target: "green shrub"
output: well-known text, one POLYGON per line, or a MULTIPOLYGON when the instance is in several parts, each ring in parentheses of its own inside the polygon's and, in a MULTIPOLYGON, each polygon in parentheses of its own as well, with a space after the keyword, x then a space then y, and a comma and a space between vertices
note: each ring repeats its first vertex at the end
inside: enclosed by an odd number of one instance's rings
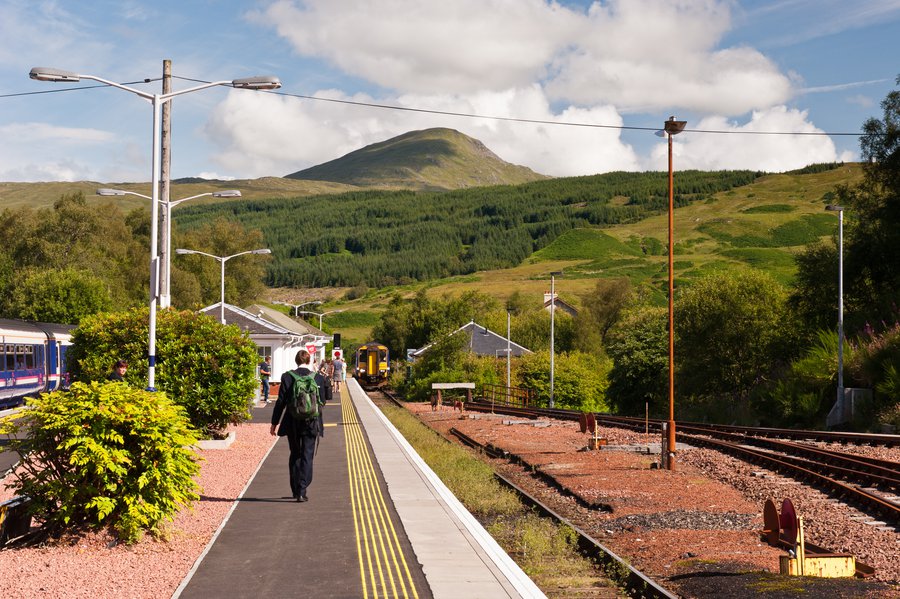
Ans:
MULTIPOLYGON (((193 426, 207 436, 218 436, 229 423, 238 423, 249 419, 249 404, 256 388, 255 369, 258 358, 255 346, 247 334, 234 325, 223 326, 211 317, 191 311, 162 310, 157 316, 155 387, 185 409, 193 426)), ((72 336, 74 345, 67 357, 74 380, 82 381, 103 380, 109 374, 112 364, 121 357, 130 363, 125 381, 136 387, 145 387, 147 379, 146 351, 148 338, 148 314, 147 307, 119 313, 94 315, 83 320, 72 336)))
POLYGON ((192 476, 200 470, 191 447, 197 440, 196 431, 191 428, 183 409, 175 404, 162 393, 151 393, 120 383, 94 383, 73 383, 70 391, 59 391, 28 399, 29 410, 0 420, 0 433, 19 435, 10 439, 10 446, 22 456, 22 471, 13 485, 18 493, 32 498, 31 510, 44 522, 48 534, 58 534, 68 529, 111 526, 126 543, 138 540, 144 531, 158 532, 161 523, 172 518, 180 506, 199 499, 192 476))

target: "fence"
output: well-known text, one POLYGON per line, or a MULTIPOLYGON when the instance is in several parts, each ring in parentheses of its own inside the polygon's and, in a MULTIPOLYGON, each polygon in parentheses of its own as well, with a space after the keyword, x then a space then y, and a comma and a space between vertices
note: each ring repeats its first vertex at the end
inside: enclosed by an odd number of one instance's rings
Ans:
POLYGON ((482 388, 482 398, 493 403, 521 407, 526 407, 534 405, 535 399, 534 392, 529 389, 514 387, 507 387, 502 385, 484 384, 482 388))

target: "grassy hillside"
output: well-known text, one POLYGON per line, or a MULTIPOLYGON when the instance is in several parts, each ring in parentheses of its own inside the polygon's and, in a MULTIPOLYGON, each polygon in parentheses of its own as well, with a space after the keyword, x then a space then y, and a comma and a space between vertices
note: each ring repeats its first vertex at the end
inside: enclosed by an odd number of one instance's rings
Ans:
MULTIPOLYGON (((694 278, 716 269, 759 268, 788 283, 796 272, 792 257, 813 239, 832 236, 837 230, 837 217, 823 211, 836 184, 856 184, 861 178, 861 166, 852 163, 833 170, 811 174, 778 174, 761 177, 751 184, 714 194, 707 200, 677 208, 674 213, 676 253, 674 262, 676 286, 687 284, 694 278)), ((440 279, 370 292, 369 296, 352 302, 337 302, 347 309, 375 316, 386 308, 388 295, 395 293, 410 296, 423 287, 431 296, 456 295, 476 289, 503 301, 517 291, 538 302, 549 288, 549 272, 564 271, 556 282, 561 297, 577 305, 582 295, 590 292, 599 278, 627 276, 636 284, 647 283, 657 301, 664 302, 667 282, 667 215, 663 213, 633 222, 602 227, 574 229, 563 234, 514 268, 480 271, 470 275, 440 279)), ((332 290, 332 298, 340 298, 340 290, 332 290)))
MULTIPOLYGON (((135 196, 103 197, 95 195, 98 188, 112 188, 151 195, 150 183, 102 183, 86 181, 74 182, 40 182, 32 183, 0 182, 0 209, 25 207, 38 208, 51 206, 61 195, 82 192, 90 203, 104 204, 113 203, 126 211, 139 206, 149 206, 148 201, 135 196)), ((318 181, 293 180, 276 177, 265 177, 260 179, 223 181, 219 180, 198 180, 172 181, 170 197, 175 200, 203 193, 234 189, 241 190, 244 199, 299 197, 351 191, 356 187, 349 185, 318 181)), ((190 204, 206 204, 233 201, 208 197, 192 200, 190 204)), ((178 205, 175 210, 182 209, 186 204, 178 205)))
POLYGON ((479 141, 452 129, 435 128, 421 131, 413 131, 385 141, 367 146, 332 161, 287 175, 287 178, 337 182, 364 187, 398 188, 428 190, 446 190, 481 186, 523 183, 547 178, 524 167, 504 162, 479 141))

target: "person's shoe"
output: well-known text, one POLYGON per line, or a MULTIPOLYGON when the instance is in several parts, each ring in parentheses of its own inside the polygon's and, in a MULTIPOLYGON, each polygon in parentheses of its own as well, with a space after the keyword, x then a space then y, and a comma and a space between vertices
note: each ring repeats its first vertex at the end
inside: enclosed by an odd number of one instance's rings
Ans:
POLYGON ((297 497, 296 501, 299 502, 306 502, 308 501, 308 497, 305 495, 301 495, 297 497))

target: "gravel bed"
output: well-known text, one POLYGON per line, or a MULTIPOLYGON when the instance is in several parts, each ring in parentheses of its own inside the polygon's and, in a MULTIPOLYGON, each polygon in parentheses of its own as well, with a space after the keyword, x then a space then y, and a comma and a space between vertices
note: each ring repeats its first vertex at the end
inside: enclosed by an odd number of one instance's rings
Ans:
MULTIPOLYGON (((148 537, 131 546, 116 544, 114 537, 103 531, 39 547, 0 550, 0 596, 5 599, 62 598, 154 598, 171 596, 201 554, 264 457, 275 441, 266 423, 250 423, 229 428, 236 432, 236 441, 226 450, 200 450, 201 470, 197 478, 202 489, 201 498, 191 509, 183 509, 167 528, 167 541, 158 541, 148 537)), ((0 484, 0 500, 9 498, 12 492, 0 484)))
MULTIPOLYGON (((779 571, 779 558, 785 551, 768 546, 760 537, 764 500, 773 499, 779 506, 782 499, 790 496, 803 519, 808 540, 833 550, 850 552, 877 570, 877 578, 889 585, 849 580, 827 582, 828 596, 900 596, 895 586, 900 577, 900 538, 895 531, 883 531, 852 518, 860 513, 809 487, 769 473, 760 477, 761 469, 712 450, 689 448, 679 452, 676 471, 650 469, 660 456, 624 451, 586 451, 589 435, 581 434, 576 423, 543 419, 539 425, 505 416, 479 413, 464 414, 450 410, 434 412, 425 404, 407 404, 408 408, 437 431, 450 438, 449 428, 456 428, 480 442, 493 444, 523 458, 527 468, 501 459, 490 460, 497 470, 662 584, 692 597, 759 596, 752 592, 737 594, 738 579, 753 570, 753 576, 771 576, 779 571)), ((660 436, 615 427, 600 427, 598 434, 612 446, 658 444, 660 436)), ((887 459, 892 450, 853 446, 856 450, 887 459)))

